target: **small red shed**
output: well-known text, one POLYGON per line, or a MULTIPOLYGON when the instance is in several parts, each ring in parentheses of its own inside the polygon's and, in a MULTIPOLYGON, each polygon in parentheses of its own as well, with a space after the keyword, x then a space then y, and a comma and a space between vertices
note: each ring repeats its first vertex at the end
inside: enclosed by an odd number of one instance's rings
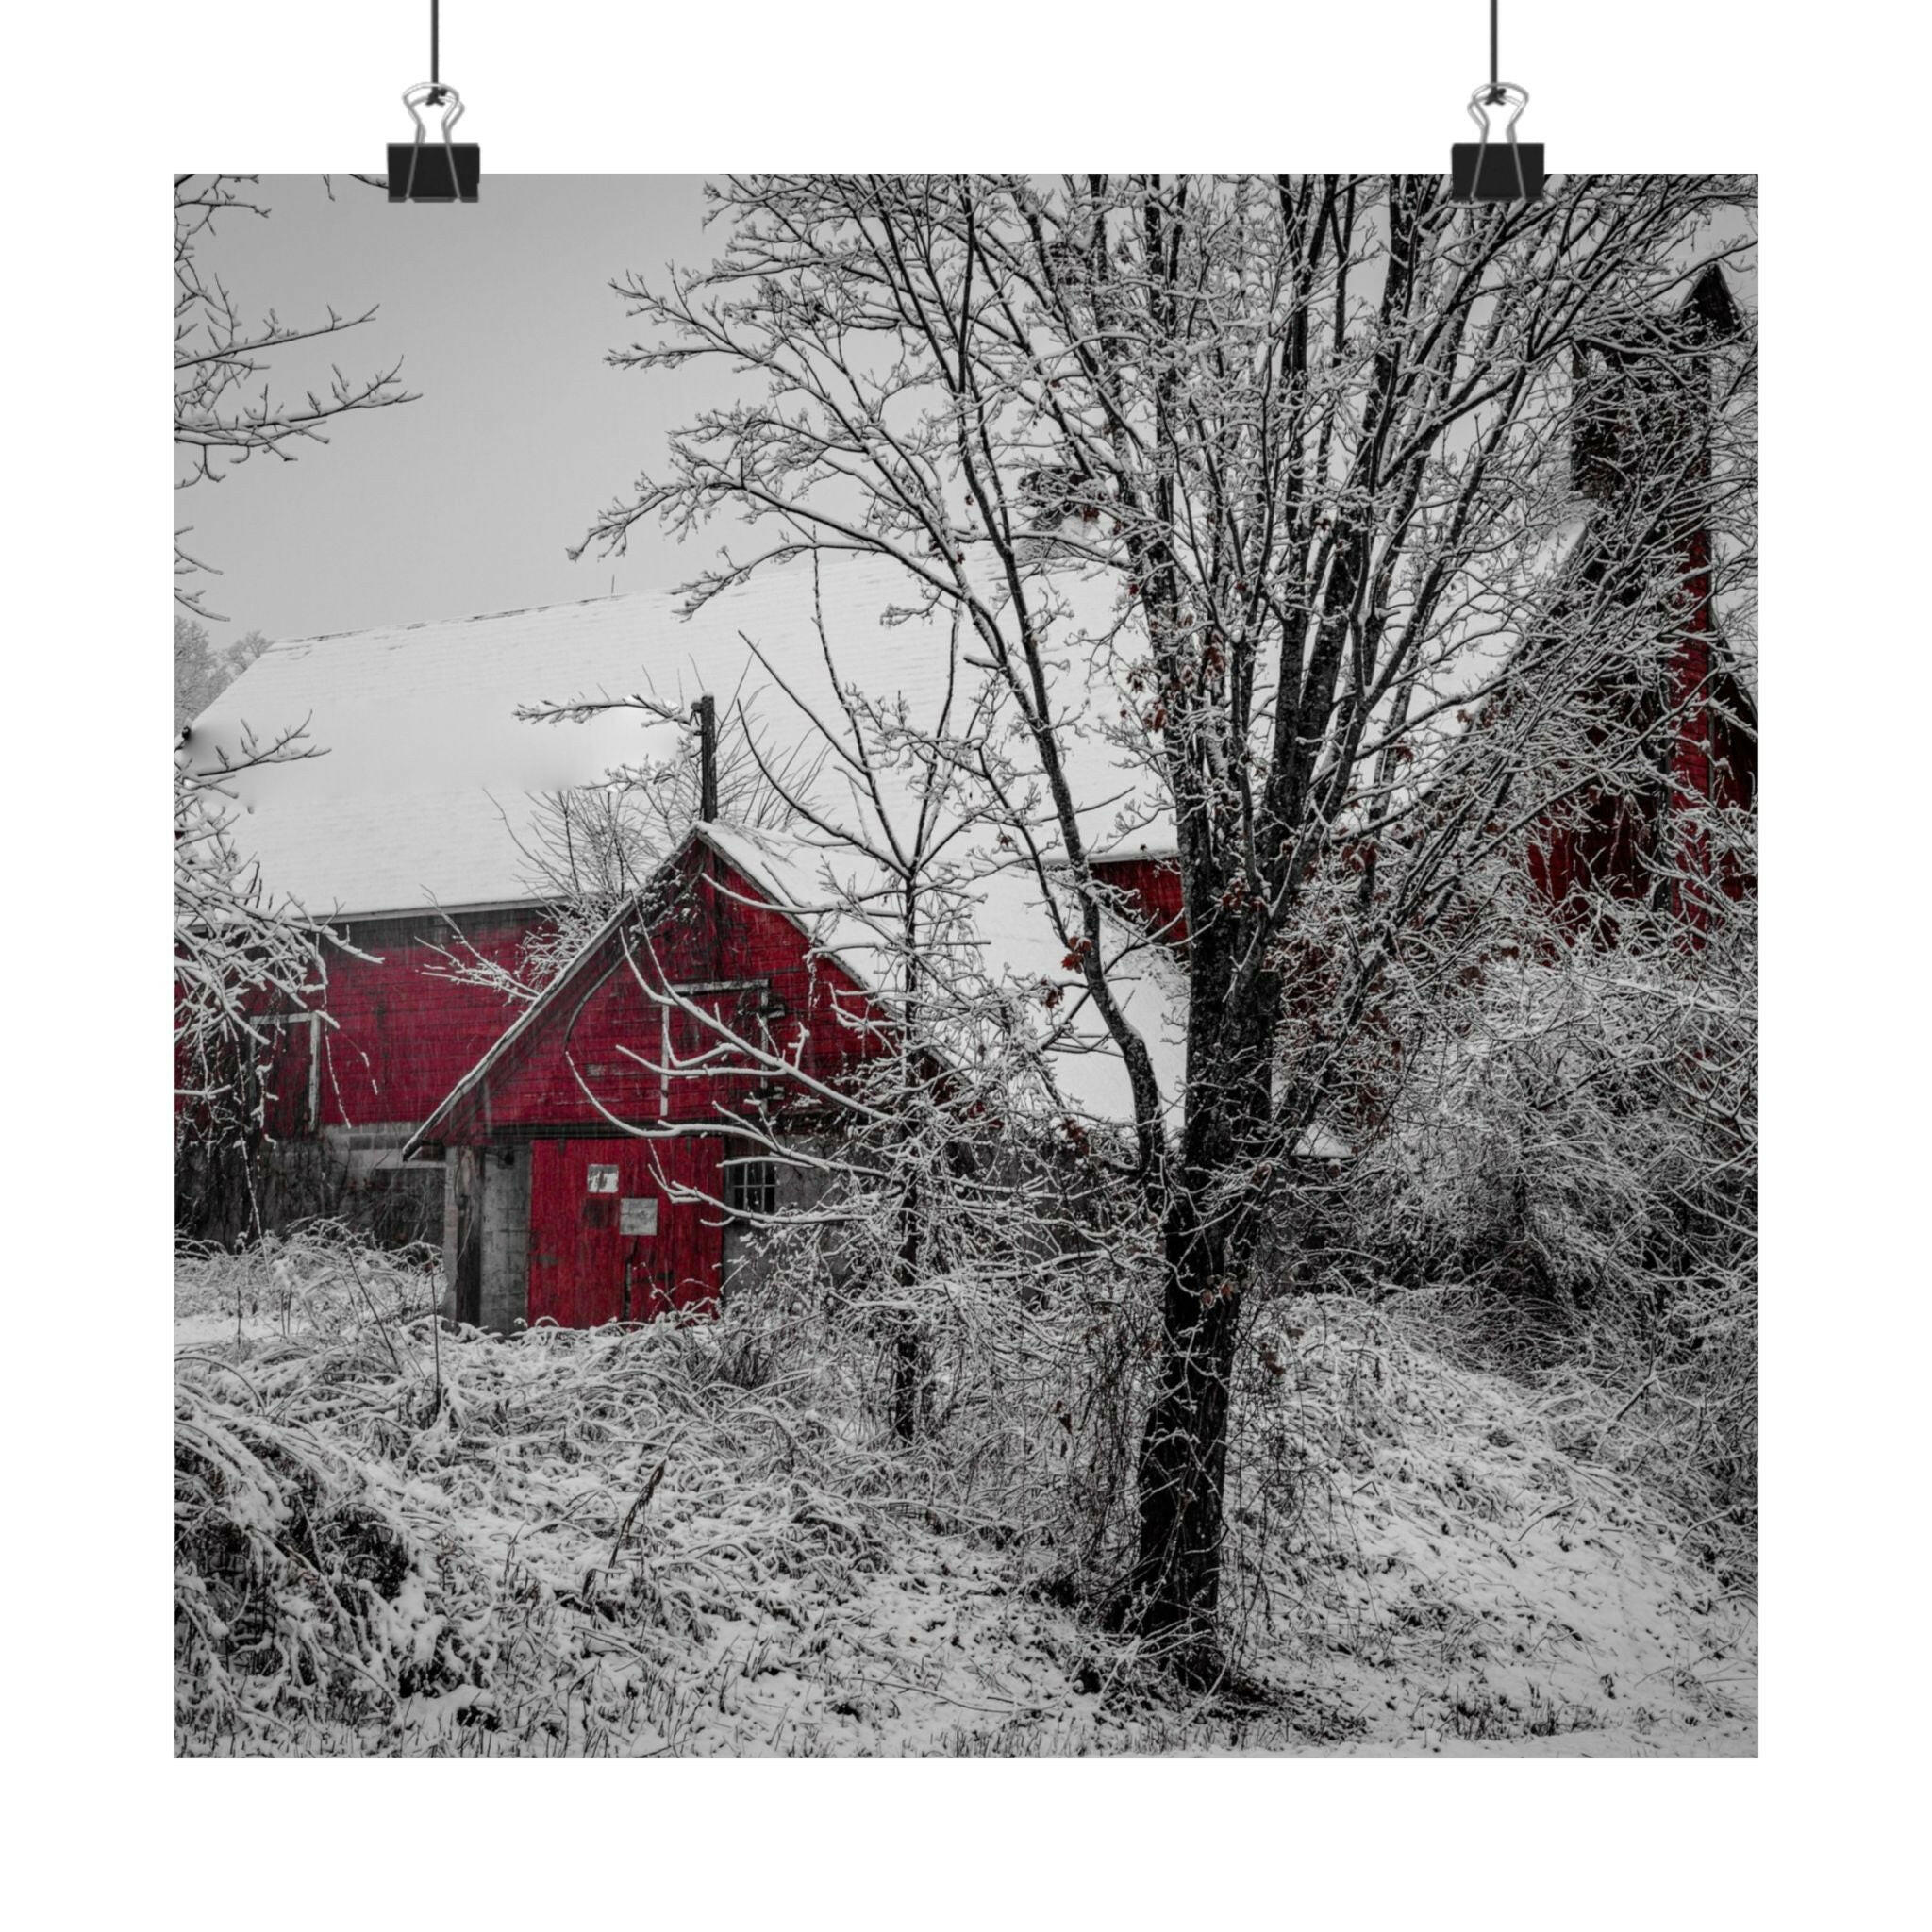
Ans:
POLYGON ((404 1150, 445 1157, 445 1265, 458 1318, 500 1330, 544 1322, 578 1327, 718 1305, 749 1217, 793 1202, 810 1178, 772 1158, 772 1140, 824 1128, 826 1108, 811 1088, 836 1082, 883 1038, 858 977, 820 945, 758 874, 752 839, 704 824, 693 828, 640 896, 611 920, 436 1108, 404 1150))

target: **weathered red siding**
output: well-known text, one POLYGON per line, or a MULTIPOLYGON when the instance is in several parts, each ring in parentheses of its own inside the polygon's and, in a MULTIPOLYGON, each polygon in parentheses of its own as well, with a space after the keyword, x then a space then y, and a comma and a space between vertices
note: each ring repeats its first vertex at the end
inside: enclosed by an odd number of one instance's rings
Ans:
POLYGON ((714 1309, 720 1288, 722 1225, 718 1209, 706 1202, 673 1199, 675 1189, 689 1186, 716 1201, 722 1192, 722 1140, 714 1135, 646 1141, 632 1137, 541 1141, 532 1148, 528 1321, 579 1328, 619 1320, 647 1321, 668 1311, 714 1309), (625 1200, 656 1201, 658 1224, 651 1236, 625 1235, 621 1223, 625 1200), (592 1167, 615 1168, 616 1191, 592 1193, 589 1183, 592 1167))
POLYGON ((1707 925, 1705 880, 1735 900, 1756 887, 1729 858, 1714 858, 1699 810, 1706 805, 1749 809, 1756 801, 1756 739, 1727 715, 1745 704, 1714 630, 1708 538, 1697 532, 1687 542, 1675 639, 1667 669, 1674 724, 1668 774, 1648 800, 1599 792, 1574 806, 1570 824, 1545 825, 1530 844, 1527 865, 1534 884, 1565 916, 1584 916, 1583 893, 1593 890, 1631 903, 1650 898, 1659 874, 1670 880, 1670 910, 1690 931, 1707 925))
POLYGON ((334 1025, 284 1023, 282 1046, 275 1062, 271 1131, 283 1140, 330 1127, 413 1126, 425 1120, 510 1024, 518 1007, 496 991, 441 977, 450 965, 445 955, 469 949, 492 964, 512 964, 526 936, 547 916, 538 908, 480 915, 446 916, 430 912, 400 918, 337 922, 334 928, 354 951, 326 947, 327 983, 322 998, 334 1025), (321 1042, 320 1065, 311 1066, 311 1041, 321 1042))
POLYGON ((1139 858, 1105 858, 1092 861, 1092 871, 1099 879, 1125 892, 1147 931, 1177 946, 1186 944, 1187 927, 1177 859, 1169 856, 1139 858))
MULTIPOLYGON (((421 1122, 500 1035, 515 1015, 515 1004, 489 989, 450 982, 444 954, 461 950, 448 924, 439 918, 352 924, 346 938, 380 961, 373 964, 333 948, 329 963, 328 1008, 338 1025, 327 1041, 323 1074, 323 1125, 359 1125, 378 1122, 421 1122)), ((510 964, 541 914, 515 912, 458 920, 463 941, 479 956, 495 964, 510 964)))
MULTIPOLYGON (((1527 857, 1531 877, 1573 931, 1599 914, 1585 905, 1588 888, 1630 903, 1657 900, 1692 935, 1707 925, 1713 888, 1736 900, 1756 887, 1731 855, 1714 856, 1703 805, 1753 808, 1756 790, 1755 722, 1716 625, 1713 541, 1701 523, 1698 499, 1710 481, 1709 452, 1703 441, 1712 406, 1711 351, 1745 327, 1721 266, 1709 263, 1674 313, 1641 322, 1616 339, 1578 346, 1572 478, 1582 492, 1611 508, 1641 491, 1619 445, 1633 430, 1674 446, 1682 466, 1683 507, 1661 505, 1679 533, 1680 584, 1657 615, 1674 734, 1668 762, 1646 797, 1586 797, 1564 823, 1541 827, 1527 857)), ((1655 705, 1650 692, 1628 693, 1640 718, 1655 705)), ((1597 927, 1606 940, 1614 936, 1614 921, 1597 927)), ((1601 554, 1584 575, 1607 567, 1601 554)))

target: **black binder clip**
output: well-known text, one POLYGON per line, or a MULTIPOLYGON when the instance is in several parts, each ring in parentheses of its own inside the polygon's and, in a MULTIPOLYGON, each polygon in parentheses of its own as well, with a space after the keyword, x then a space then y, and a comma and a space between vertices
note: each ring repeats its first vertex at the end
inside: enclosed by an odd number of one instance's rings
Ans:
POLYGON ((1468 110, 1483 135, 1478 143, 1455 143, 1452 148, 1451 187, 1454 201, 1477 204, 1536 201, 1541 199, 1545 175, 1543 144, 1517 142, 1515 125, 1529 98, 1526 90, 1510 83, 1493 83, 1478 89, 1470 99, 1468 110), (1490 108, 1507 106, 1510 109, 1504 129, 1507 145, 1492 145, 1490 108))
POLYGON ((480 174, 480 149, 475 143, 454 143, 451 133, 465 109, 455 89, 433 82, 414 84, 401 96, 415 124, 414 142, 388 144, 388 188, 390 202, 476 202, 480 174), (418 105, 443 106, 441 142, 425 144, 426 130, 418 105))

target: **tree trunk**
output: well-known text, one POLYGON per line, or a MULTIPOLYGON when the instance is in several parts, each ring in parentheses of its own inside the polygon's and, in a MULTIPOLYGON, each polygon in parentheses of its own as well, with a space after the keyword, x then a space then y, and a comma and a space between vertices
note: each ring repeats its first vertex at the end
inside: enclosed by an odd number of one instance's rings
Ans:
POLYGON ((903 1443, 910 1443, 918 1435, 930 1371, 929 1352, 920 1330, 915 1297, 921 1257, 918 1189, 916 1179, 909 1183, 900 1206, 900 1238, 893 1279, 903 1300, 893 1322, 892 1351, 891 1415, 894 1437, 903 1443))
POLYGON ((908 1444, 918 1437, 929 1374, 928 1349, 918 1331, 915 1316, 908 1312, 901 1317, 893 1341, 892 1422, 894 1438, 908 1444))
POLYGON ((1160 1383, 1143 1432, 1138 1465, 1139 1554, 1120 1619, 1145 1636, 1171 1636, 1194 1663, 1210 1668, 1219 1592, 1230 1381, 1239 1310, 1239 1291, 1214 1251, 1219 1244, 1176 1226, 1179 1212, 1169 1223, 1160 1383))
POLYGON ((1258 1193, 1238 1172, 1267 1128, 1278 987, 1269 974, 1230 1005, 1222 991, 1212 958, 1192 986, 1188 1114, 1162 1230, 1165 1272, 1159 1376, 1137 1460, 1140 1550, 1113 1620, 1144 1635, 1171 1640, 1176 1663, 1191 1676, 1210 1681, 1222 1669, 1214 1630, 1219 1596, 1232 1371, 1241 1307, 1255 1241, 1258 1193))

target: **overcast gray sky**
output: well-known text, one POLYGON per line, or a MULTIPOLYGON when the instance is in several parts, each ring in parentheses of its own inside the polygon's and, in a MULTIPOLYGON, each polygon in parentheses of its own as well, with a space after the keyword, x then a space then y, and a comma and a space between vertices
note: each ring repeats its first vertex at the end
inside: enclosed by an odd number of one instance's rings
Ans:
MULTIPOLYGON (((207 584, 209 606, 232 621, 209 628, 221 643, 257 627, 274 639, 575 599, 678 583, 695 572, 701 553, 648 532, 621 561, 566 560, 599 508, 659 456, 666 432, 690 415, 699 393, 691 378, 613 371, 603 358, 631 336, 610 281, 633 267, 657 275, 667 261, 708 261, 719 234, 705 235, 698 176, 487 176, 475 206, 396 207, 371 189, 337 176, 332 203, 319 176, 264 176, 259 190, 271 218, 227 217, 205 253, 252 319, 273 306, 285 325, 379 306, 376 319, 328 345, 346 375, 367 375, 401 357, 405 380, 422 400, 340 423, 327 446, 300 445, 296 463, 259 459, 175 497, 175 521, 194 526, 185 547, 224 573, 207 584)), ((288 353, 276 362, 275 387, 296 391, 326 376, 326 362, 288 353)))

